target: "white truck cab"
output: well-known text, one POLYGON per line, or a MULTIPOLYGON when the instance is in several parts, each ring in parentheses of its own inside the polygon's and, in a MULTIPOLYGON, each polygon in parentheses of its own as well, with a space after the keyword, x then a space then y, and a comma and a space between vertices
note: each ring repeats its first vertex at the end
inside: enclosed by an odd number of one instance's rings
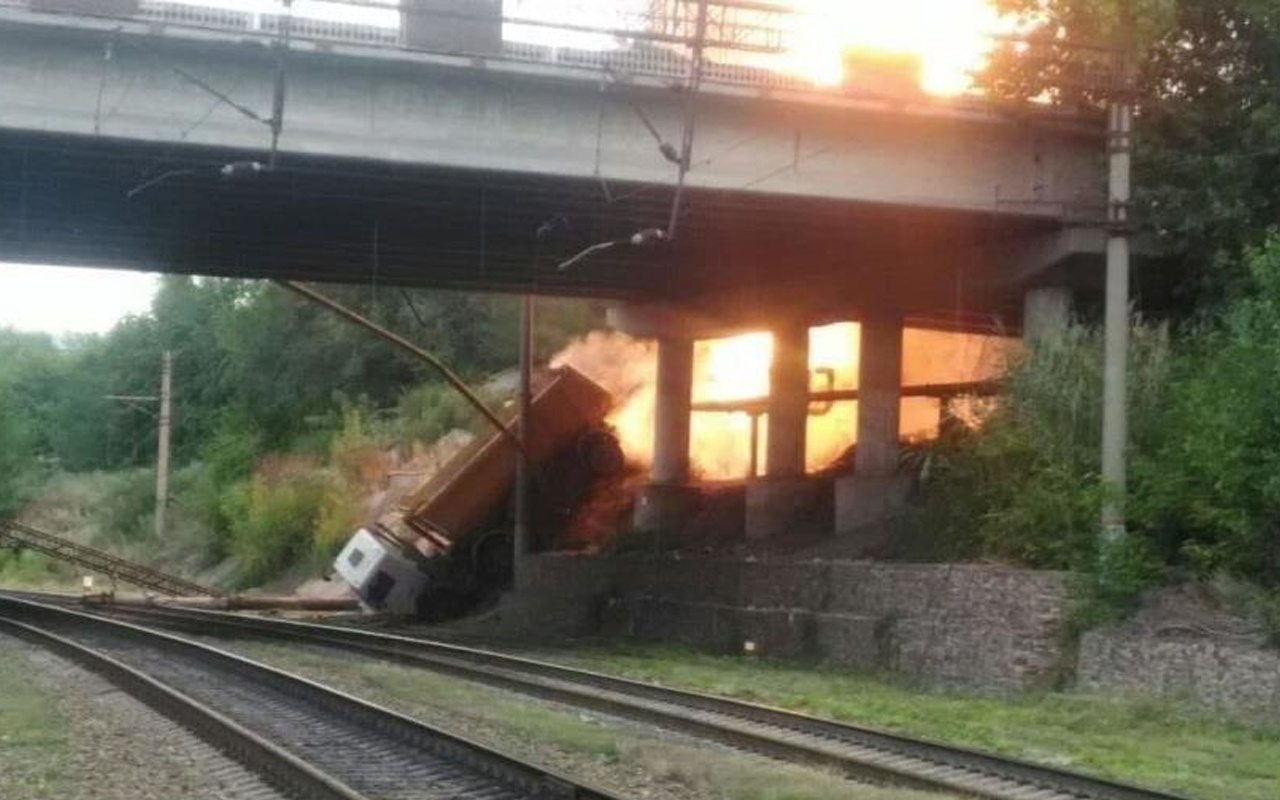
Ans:
POLYGON ((348 542, 336 558, 334 566, 337 572, 358 594, 363 605, 370 609, 398 615, 411 615, 416 613, 418 600, 429 579, 414 562, 397 548, 365 528, 361 528, 348 542))

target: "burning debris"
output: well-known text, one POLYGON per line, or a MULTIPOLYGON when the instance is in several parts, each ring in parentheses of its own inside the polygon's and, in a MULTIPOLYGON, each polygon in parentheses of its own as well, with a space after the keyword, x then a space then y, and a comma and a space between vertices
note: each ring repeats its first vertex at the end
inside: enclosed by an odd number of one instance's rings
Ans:
MULTIPOLYGON (((695 344, 690 456, 693 473, 703 481, 741 480, 750 476, 753 436, 758 454, 766 452, 769 376, 773 339, 768 332, 754 332, 718 339, 702 340, 695 344), (697 410, 699 406, 715 405, 716 410, 697 410)), ((569 345, 552 359, 552 366, 571 365, 613 393, 618 403, 608 417, 629 460, 645 468, 652 462, 657 351, 652 343, 614 332, 593 332, 569 345)), ((914 386, 990 380, 1001 375, 1015 342, 1000 336, 908 329, 904 331, 903 386, 914 386)), ((858 386, 860 327, 854 322, 840 322, 811 329, 809 359, 812 392, 855 390, 858 386)), ((807 430, 807 470, 817 473, 839 460, 856 443, 857 400, 838 400, 811 404, 807 430)), ((900 432, 904 439, 920 440, 936 437, 940 416, 939 400, 925 396, 903 399, 900 432)), ((764 464, 757 458, 757 474, 763 474, 764 464)))
MULTIPOLYGON (((536 478, 535 549, 596 549, 626 527, 638 486, 648 478, 653 449, 658 348, 652 343, 611 332, 594 332, 566 346, 536 378, 529 448, 536 478)), ((516 449, 502 431, 469 441, 411 491, 400 495, 371 523, 358 531, 334 565, 369 606, 439 618, 462 612, 490 590, 510 581, 512 544, 509 499, 515 471, 516 449)), ((726 489, 762 470, 756 454, 764 451, 774 338, 768 333, 757 332, 698 342, 694 345, 690 453, 694 479, 726 489)), ((809 346, 810 404, 807 426, 806 468, 813 475, 846 466, 857 433, 857 401, 840 395, 858 386, 860 327, 843 322, 811 329, 809 346)), ((913 330, 905 332, 903 377, 905 382, 956 383, 996 376, 1008 350, 1008 342, 999 338, 913 330)), ((699 505, 699 528, 741 531, 741 483, 720 495, 723 501, 699 505)), ((937 399, 912 398, 925 401, 904 406, 901 434, 935 436, 940 414, 937 399)), ((717 494, 706 485, 703 499, 717 494)))

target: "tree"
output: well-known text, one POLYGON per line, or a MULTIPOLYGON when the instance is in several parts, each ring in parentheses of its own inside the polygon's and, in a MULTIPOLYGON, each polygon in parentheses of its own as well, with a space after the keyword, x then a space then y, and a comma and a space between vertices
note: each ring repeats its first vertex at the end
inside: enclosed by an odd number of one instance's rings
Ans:
POLYGON ((1114 52, 1066 44, 1125 44, 1135 55, 1137 126, 1134 173, 1136 218, 1171 257, 1175 299, 1182 312, 1224 298, 1246 275, 1240 256, 1245 247, 1259 244, 1280 216, 1280 195, 1274 191, 1280 175, 1280 0, 1130 0, 1133 33, 1122 31, 1124 0, 1001 0, 1002 9, 1036 19, 1029 36, 1038 43, 1022 48, 1011 44, 998 51, 982 80, 988 91, 1007 103, 1047 102, 1099 111, 1114 73, 1114 52))
POLYGON ((41 420, 49 415, 47 401, 51 386, 56 380, 56 349, 51 338, 45 335, 21 333, 0 328, 0 351, 6 354, 0 361, 0 516, 5 516, 15 511, 22 498, 23 485, 29 475, 35 471, 34 461, 41 449, 41 433, 46 427, 41 420))

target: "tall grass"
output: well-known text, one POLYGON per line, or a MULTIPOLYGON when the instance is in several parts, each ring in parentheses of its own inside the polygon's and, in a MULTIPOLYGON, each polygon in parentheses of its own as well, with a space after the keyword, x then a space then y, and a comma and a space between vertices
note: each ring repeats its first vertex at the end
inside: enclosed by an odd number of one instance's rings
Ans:
MULTIPOLYGON (((1036 343, 1009 365, 999 401, 986 407, 974 428, 951 429, 927 452, 920 502, 907 519, 916 558, 985 558, 1047 568, 1069 568, 1086 562, 1095 555, 1101 494, 1099 470, 1102 346, 1100 330, 1075 326, 1057 338, 1036 343)), ((1133 326, 1129 390, 1134 421, 1132 440, 1143 443, 1154 435, 1168 394, 1171 339, 1165 326, 1139 323, 1133 326)))
POLYGON ((1128 380, 1128 536, 1100 553, 1099 512, 1103 489, 1099 476, 1102 384, 1102 334, 1098 329, 1078 327, 1029 349, 1007 372, 1000 401, 988 408, 976 429, 951 431, 927 452, 919 503, 908 516, 907 556, 933 558, 993 559, 1038 567, 1073 569, 1080 575, 1085 597, 1097 602, 1093 615, 1126 606, 1140 589, 1162 579, 1230 575, 1262 588, 1264 608, 1274 606, 1280 586, 1280 236, 1246 255, 1250 283, 1212 318, 1173 333, 1164 324, 1133 322, 1128 380))

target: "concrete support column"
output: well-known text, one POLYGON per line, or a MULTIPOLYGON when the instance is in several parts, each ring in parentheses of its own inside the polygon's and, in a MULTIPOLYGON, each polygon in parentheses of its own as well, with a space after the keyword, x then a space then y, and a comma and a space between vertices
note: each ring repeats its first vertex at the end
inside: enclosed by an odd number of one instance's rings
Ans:
POLYGON ((902 367, 903 325, 901 315, 884 315, 860 320, 861 338, 859 370, 858 432, 854 475, 836 480, 834 509, 836 534, 851 538, 857 545, 854 555, 876 555, 887 547, 890 527, 885 524, 906 499, 910 480, 897 476, 902 367))
POLYGON ((810 382, 809 371, 809 331, 806 323, 790 322, 773 330, 773 357, 771 366, 766 465, 766 475, 771 478, 789 478, 803 476, 805 472, 806 440, 810 382))
POLYGON ((693 343, 690 339, 664 338, 658 340, 654 420, 654 453, 651 477, 654 484, 686 484, 689 477, 690 424, 693 371, 693 343))
POLYGON ((746 536, 750 541, 822 529, 830 526, 829 513, 825 523, 820 517, 823 504, 819 502, 817 485, 805 476, 806 436, 808 416, 810 380, 808 361, 809 328, 805 322, 792 321, 773 330, 774 348, 770 377, 765 478, 747 484, 745 522, 746 536))
POLYGON ((1024 296, 1023 317, 1023 338, 1027 344, 1059 338, 1068 329, 1072 311, 1072 291, 1069 287, 1048 285, 1029 288, 1024 296))
POLYGON ((903 325, 901 315, 861 320, 861 338, 859 370, 858 428, 855 470, 859 477, 883 477, 895 475, 897 469, 901 396, 903 325))
POLYGON ((654 418, 654 442, 651 482, 638 491, 634 520, 635 528, 645 532, 678 534, 697 505, 697 490, 688 485, 689 472, 690 425, 693 372, 693 341, 688 338, 669 336, 658 339, 654 418))

